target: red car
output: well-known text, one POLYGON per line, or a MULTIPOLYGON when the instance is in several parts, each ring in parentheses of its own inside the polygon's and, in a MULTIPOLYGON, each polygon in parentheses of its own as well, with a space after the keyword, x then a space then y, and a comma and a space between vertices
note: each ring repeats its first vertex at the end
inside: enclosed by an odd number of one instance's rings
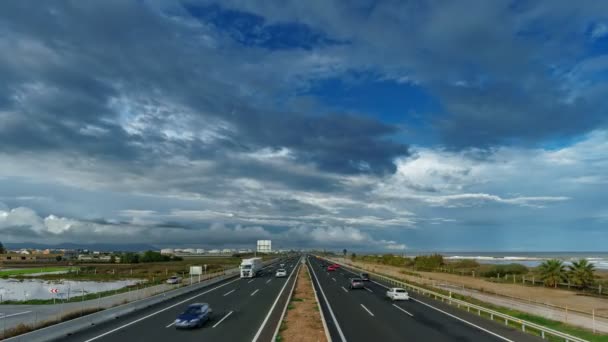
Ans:
POLYGON ((337 270, 340 266, 336 264, 332 264, 334 265, 331 265, 327 267, 327 271, 333 271, 337 270))

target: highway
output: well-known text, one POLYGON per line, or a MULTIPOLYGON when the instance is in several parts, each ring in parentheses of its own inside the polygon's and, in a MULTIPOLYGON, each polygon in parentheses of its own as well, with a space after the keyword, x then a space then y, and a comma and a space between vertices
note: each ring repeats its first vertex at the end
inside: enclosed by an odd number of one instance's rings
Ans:
POLYGON ((113 321, 99 325, 64 338, 60 341, 176 341, 253 341, 255 337, 260 341, 269 341, 276 327, 292 283, 295 279, 295 271, 299 264, 298 257, 294 257, 285 262, 288 273, 287 278, 275 278, 274 272, 280 266, 276 264, 266 267, 261 275, 250 279, 233 278, 151 307, 113 321), (178 314, 184 311, 190 303, 209 303, 213 311, 211 319, 201 328, 189 330, 178 330, 172 325, 178 314))
POLYGON ((320 301, 332 340, 353 342, 362 341, 467 341, 542 341, 541 339, 478 316, 426 297, 410 293, 412 299, 408 301, 393 302, 385 298, 386 285, 372 279, 366 283, 365 289, 349 290, 349 278, 358 276, 347 269, 341 268, 333 272, 326 272, 322 263, 329 263, 310 256, 308 260, 315 288, 319 294, 320 301))

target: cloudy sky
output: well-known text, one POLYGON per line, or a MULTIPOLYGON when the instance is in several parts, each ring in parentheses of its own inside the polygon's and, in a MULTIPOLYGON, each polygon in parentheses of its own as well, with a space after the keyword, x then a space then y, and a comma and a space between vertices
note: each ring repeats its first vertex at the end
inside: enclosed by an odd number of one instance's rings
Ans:
POLYGON ((607 250, 608 231, 608 1, 545 1, 286 1, 115 1, 1 1, 0 6, 0 238, 3 242, 74 243, 144 243, 162 247, 197 246, 206 247, 253 246, 256 239, 271 238, 275 247, 310 247, 403 252, 418 250, 457 251, 504 250, 607 250))

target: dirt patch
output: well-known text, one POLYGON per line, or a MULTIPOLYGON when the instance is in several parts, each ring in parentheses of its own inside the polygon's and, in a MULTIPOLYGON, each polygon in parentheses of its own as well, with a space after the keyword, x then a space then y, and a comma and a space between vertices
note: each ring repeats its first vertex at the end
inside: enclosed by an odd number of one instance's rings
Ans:
POLYGON ((608 299, 578 295, 577 292, 565 290, 539 287, 525 286, 518 283, 514 284, 497 283, 488 281, 482 278, 476 278, 445 273, 427 272, 407 272, 404 268, 347 260, 340 260, 371 271, 385 274, 392 277, 408 281, 430 285, 447 284, 468 289, 472 289, 486 293, 493 294, 515 298, 525 301, 547 304, 564 308, 590 313, 595 309, 595 315, 608 316, 608 299))
POLYGON ((280 332, 277 340, 289 342, 325 342, 327 341, 311 281, 308 272, 308 268, 304 266, 300 268, 296 282, 296 286, 292 297, 290 301, 286 315, 282 323, 280 332))

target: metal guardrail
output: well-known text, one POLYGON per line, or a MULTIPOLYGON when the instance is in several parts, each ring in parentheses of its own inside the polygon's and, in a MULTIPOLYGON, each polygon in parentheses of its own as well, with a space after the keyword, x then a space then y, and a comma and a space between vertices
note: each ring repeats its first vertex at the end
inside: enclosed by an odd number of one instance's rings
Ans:
POLYGON ((458 299, 453 298, 430 290, 407 283, 379 274, 350 265, 341 263, 334 260, 330 260, 332 262, 362 272, 374 275, 376 279, 380 279, 389 284, 410 289, 417 293, 446 302, 451 305, 456 304, 459 308, 462 306, 466 308, 469 313, 472 310, 477 311, 480 316, 482 312, 490 316, 491 321, 497 318, 503 319, 506 326, 511 322, 520 325, 523 332, 530 332, 526 329, 532 329, 538 331, 543 339, 549 336, 560 338, 567 342, 590 342, 584 339, 567 334, 535 323, 524 320, 493 310, 458 299))

